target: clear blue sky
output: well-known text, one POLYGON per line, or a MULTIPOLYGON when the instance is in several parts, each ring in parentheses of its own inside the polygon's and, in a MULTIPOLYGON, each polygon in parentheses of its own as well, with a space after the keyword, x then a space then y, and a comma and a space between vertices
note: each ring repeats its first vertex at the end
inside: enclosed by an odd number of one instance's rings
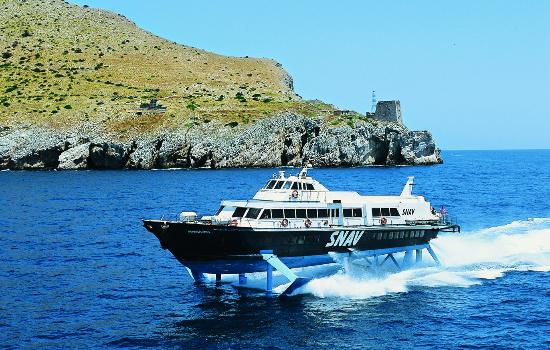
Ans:
POLYGON ((505 149, 550 148, 550 1, 290 1, 199 1, 73 0, 72 2, 111 10, 124 15, 148 31, 173 41, 227 55, 269 57, 281 62, 294 78, 296 92, 306 99, 318 98, 342 108, 365 112, 371 109, 371 91, 375 89, 378 99, 400 99, 405 123, 412 129, 428 129, 432 132, 439 146, 444 149, 505 149))

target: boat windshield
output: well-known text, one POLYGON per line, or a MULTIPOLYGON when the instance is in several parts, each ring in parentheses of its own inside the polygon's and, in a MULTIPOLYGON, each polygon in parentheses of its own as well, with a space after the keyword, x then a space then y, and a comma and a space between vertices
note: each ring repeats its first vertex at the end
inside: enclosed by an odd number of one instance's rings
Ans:
POLYGON ((265 187, 265 189, 272 189, 274 186, 276 182, 275 180, 272 180, 268 181, 265 187))
POLYGON ((247 208, 243 207, 237 207, 234 212, 232 216, 233 217, 243 217, 244 213, 245 213, 247 208))
POLYGON ((252 219, 256 219, 259 215, 261 210, 261 208, 249 208, 247 213, 245 217, 248 218, 252 219))

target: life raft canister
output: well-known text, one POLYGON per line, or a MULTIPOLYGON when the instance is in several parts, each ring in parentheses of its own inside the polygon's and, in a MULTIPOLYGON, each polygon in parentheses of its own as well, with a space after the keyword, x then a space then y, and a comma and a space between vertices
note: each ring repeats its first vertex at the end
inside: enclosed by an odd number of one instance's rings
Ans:
POLYGON ((288 218, 287 220, 286 218, 281 221, 281 226, 283 227, 287 227, 289 223, 288 218))
POLYGON ((382 225, 386 225, 387 223, 387 219, 384 217, 383 216, 380 220, 380 224, 382 225))
POLYGON ((291 195, 293 199, 294 197, 295 199, 298 198, 299 193, 298 192, 297 190, 293 190, 291 195))
POLYGON ((311 220, 308 218, 307 217, 304 221, 304 224, 306 228, 310 228, 312 224, 311 220))

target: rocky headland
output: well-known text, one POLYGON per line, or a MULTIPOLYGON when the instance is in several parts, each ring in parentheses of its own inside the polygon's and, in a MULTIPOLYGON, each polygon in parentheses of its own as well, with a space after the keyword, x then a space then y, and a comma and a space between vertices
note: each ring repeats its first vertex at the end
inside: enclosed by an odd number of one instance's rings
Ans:
POLYGON ((402 122, 399 101, 379 102, 376 113, 361 114, 351 111, 341 111, 328 103, 302 100, 293 90, 292 78, 277 62, 267 59, 226 57, 166 41, 142 30, 120 15, 65 3, 59 0, 41 1, 0 1, 2 25, 0 39, 0 169, 125 169, 301 166, 308 162, 314 166, 332 167, 374 165, 434 164, 443 162, 429 131, 409 131, 402 122))

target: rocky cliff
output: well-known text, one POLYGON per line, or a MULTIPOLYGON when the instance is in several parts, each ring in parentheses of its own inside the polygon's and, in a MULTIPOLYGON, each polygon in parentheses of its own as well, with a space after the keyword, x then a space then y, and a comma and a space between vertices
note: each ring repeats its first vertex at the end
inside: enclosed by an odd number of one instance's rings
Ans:
POLYGON ((380 120, 348 111, 344 114, 333 106, 319 101, 305 101, 295 93, 291 76, 275 60, 244 57, 228 57, 167 41, 143 30, 122 16, 105 11, 72 5, 60 0, 0 0, 0 169, 142 169, 184 167, 261 167, 301 165, 308 161, 315 166, 337 166, 427 164, 441 163, 440 155, 429 132, 411 132, 398 120, 380 120), (152 99, 160 101, 162 108, 148 108, 152 99))
POLYGON ((382 123, 376 125, 361 121, 353 125, 331 126, 320 119, 306 117, 291 112, 263 119, 247 127, 234 127, 222 125, 198 126, 194 128, 184 128, 144 135, 128 141, 113 141, 113 136, 100 132, 91 125, 80 127, 64 133, 36 127, 20 129, 4 129, 0 135, 0 169, 119 169, 190 168, 253 167, 300 166, 308 162, 315 166, 351 166, 374 165, 425 164, 441 163, 441 159, 429 131, 408 131, 403 125, 382 123))

